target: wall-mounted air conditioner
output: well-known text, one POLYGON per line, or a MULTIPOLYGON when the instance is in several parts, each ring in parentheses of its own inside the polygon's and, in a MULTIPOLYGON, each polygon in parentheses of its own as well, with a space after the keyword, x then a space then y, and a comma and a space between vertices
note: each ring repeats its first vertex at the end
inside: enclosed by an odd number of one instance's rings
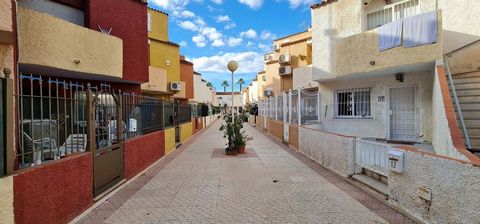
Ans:
POLYGON ((170 90, 173 91, 181 91, 181 82, 171 82, 170 85, 170 90))
POLYGON ((279 75, 283 76, 284 75, 288 75, 292 74, 292 71, 291 66, 281 66, 279 69, 279 75))
POLYGON ((273 96, 273 91, 270 87, 268 90, 267 88, 264 92, 264 94, 266 97, 270 97, 273 96))
POLYGON ((282 64, 290 64, 291 62, 291 55, 289 54, 282 54, 284 55, 280 55, 279 58, 279 63, 282 64))
POLYGON ((275 51, 279 51, 280 49, 280 44, 274 44, 273 47, 274 52, 275 51))
POLYGON ((274 56, 272 53, 267 53, 269 54, 265 54, 264 57, 264 61, 267 62, 272 61, 274 56))

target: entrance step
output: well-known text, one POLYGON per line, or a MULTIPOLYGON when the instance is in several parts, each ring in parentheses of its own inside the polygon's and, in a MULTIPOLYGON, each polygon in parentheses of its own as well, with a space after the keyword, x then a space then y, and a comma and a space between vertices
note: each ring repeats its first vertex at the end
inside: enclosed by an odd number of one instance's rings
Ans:
POLYGON ((387 188, 387 184, 369 176, 361 174, 357 175, 353 175, 352 178, 368 186, 374 190, 384 195, 388 195, 387 188))

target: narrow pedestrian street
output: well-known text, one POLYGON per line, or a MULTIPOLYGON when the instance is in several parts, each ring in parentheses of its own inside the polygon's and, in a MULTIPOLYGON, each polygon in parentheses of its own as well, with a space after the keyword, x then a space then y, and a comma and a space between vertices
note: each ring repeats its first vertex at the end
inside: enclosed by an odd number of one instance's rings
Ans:
POLYGON ((217 121, 209 128, 195 136, 171 154, 161 160, 139 177, 81 219, 78 223, 358 223, 412 223, 409 219, 351 185, 347 182, 261 132, 248 124, 245 124, 246 133, 254 139, 247 144, 247 154, 234 157, 224 155, 224 141, 219 131, 220 121, 217 121))

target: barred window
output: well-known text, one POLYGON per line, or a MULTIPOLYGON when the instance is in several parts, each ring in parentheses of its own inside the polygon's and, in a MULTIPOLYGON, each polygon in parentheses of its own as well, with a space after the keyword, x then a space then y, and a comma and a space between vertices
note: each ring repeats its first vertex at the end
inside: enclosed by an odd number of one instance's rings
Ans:
POLYGON ((335 118, 371 118, 371 88, 355 88, 357 89, 353 89, 335 90, 335 118))

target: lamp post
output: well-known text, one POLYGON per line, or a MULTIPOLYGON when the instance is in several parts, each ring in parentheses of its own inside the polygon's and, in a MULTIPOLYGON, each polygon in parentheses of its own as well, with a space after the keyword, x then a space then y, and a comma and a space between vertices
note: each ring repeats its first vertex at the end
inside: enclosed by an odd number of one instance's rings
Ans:
POLYGON ((234 106, 234 73, 238 68, 238 63, 236 61, 232 60, 228 62, 227 67, 230 72, 231 72, 232 88, 232 106, 231 110, 232 118, 232 123, 234 123, 234 114, 233 116, 234 108, 233 110, 234 106))

